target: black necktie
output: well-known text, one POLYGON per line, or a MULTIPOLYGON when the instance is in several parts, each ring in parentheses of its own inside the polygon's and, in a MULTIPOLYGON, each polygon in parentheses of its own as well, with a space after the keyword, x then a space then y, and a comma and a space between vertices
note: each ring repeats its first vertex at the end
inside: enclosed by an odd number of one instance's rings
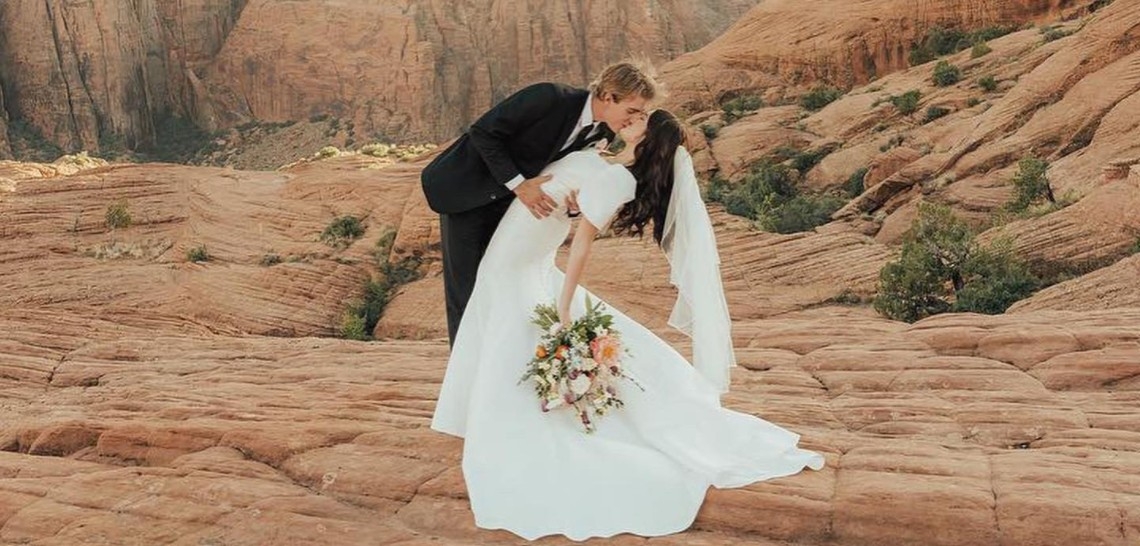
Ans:
POLYGON ((582 128, 573 142, 567 147, 566 151, 571 152, 580 150, 584 148, 587 142, 589 137, 596 127, 596 124, 591 124, 582 128))

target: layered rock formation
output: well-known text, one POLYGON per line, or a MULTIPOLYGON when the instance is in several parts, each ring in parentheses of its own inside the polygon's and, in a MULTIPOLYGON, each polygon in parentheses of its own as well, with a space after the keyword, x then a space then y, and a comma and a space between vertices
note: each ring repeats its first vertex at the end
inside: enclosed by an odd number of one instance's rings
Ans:
POLYGON ((1020 27, 1027 23, 1050 21, 1083 13, 1091 2, 1080 0, 1036 0, 1020 2, 979 2, 971 0, 863 1, 828 0, 807 3, 794 0, 773 0, 760 3, 728 31, 707 46, 664 65, 662 71, 672 90, 670 106, 692 113, 716 105, 725 97, 743 93, 764 93, 769 102, 783 101, 784 88, 806 86, 818 82, 825 82, 845 89, 909 67, 908 52, 933 27, 976 29, 998 26, 1020 27))
MULTIPOLYGON (((461 442, 427 430, 446 359, 438 265, 434 263, 437 220, 425 207, 415 179, 423 163, 392 162, 350 154, 264 173, 165 165, 0 165, 0 234, 10 242, 0 253, 0 330, 6 332, 0 351, 0 541, 93 544, 130 540, 146 543, 502 544, 522 541, 473 526, 460 469, 461 442), (333 333, 341 312, 376 271, 376 244, 390 227, 398 229, 391 256, 420 255, 429 278, 405 287, 389 308, 377 333, 424 339, 365 343, 316 337, 333 333), (330 219, 345 212, 365 217, 365 235, 341 250, 317 240, 330 219), (108 205, 126 202, 132 225, 111 231, 104 220, 108 205), (184 251, 204 243, 211 259, 191 264, 184 251)), ((826 469, 729 491, 712 491, 691 532, 649 543, 846 545, 1129 544, 1140 538, 1136 469, 1140 467, 1140 430, 1135 363, 1140 350, 1140 312, 1125 299, 1103 311, 1022 310, 1005 316, 947 315, 908 325, 881 319, 864 307, 829 305, 847 290, 866 295, 890 250, 872 239, 840 230, 785 236, 758 233, 740 219, 714 211, 739 363, 725 404, 791 428, 829 459, 826 469)), ((611 237, 601 241, 586 285, 686 351, 687 341, 663 323, 673 299, 662 254, 649 243, 611 237)))
POLYGON ((313 0, 283 4, 270 0, 146 0, 130 3, 13 0, 0 5, 0 87, 5 88, 8 112, 66 151, 152 144, 160 125, 174 123, 173 117, 189 118, 209 131, 247 121, 303 120, 322 113, 347 120, 357 140, 437 141, 450 138, 491 104, 527 82, 552 78, 585 85, 600 66, 639 51, 659 62, 708 43, 756 0, 704 0, 696 3, 608 2, 588 6, 551 0, 498 2, 417 0, 403 3, 313 0))

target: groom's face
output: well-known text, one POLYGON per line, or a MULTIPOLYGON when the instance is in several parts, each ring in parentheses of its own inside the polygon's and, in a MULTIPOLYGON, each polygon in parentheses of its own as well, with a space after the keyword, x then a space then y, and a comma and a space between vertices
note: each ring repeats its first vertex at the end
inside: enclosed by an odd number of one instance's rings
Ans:
POLYGON ((621 100, 611 95, 602 100, 602 111, 598 117, 600 121, 605 122, 610 129, 616 132, 621 131, 646 114, 648 100, 640 96, 634 96, 621 100))

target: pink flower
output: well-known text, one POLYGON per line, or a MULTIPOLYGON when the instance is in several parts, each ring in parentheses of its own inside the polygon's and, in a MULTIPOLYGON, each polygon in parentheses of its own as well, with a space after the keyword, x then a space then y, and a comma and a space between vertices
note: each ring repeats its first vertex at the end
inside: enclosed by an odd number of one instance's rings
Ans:
POLYGON ((591 343, 591 349, 594 360, 605 366, 617 366, 619 362, 621 349, 621 344, 619 339, 613 336, 607 335, 596 337, 591 343))

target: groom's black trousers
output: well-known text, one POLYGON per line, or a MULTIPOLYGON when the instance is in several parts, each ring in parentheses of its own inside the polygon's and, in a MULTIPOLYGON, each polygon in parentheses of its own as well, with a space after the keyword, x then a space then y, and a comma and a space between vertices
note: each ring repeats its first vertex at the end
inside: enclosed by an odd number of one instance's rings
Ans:
POLYGON ((449 344, 453 345, 464 312, 473 290, 480 262, 497 227, 515 196, 510 195, 498 199, 487 205, 459 213, 440 215, 441 245, 449 340, 449 344))

